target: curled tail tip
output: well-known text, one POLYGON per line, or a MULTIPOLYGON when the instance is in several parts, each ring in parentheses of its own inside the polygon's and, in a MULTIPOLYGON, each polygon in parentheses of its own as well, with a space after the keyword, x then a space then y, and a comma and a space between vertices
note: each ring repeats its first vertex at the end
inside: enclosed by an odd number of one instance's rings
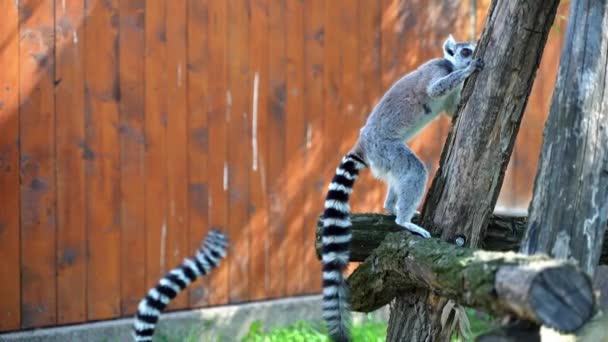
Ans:
POLYGON ((324 287, 323 300, 323 317, 325 321, 331 341, 336 342, 347 342, 351 341, 350 333, 351 323, 351 315, 348 303, 348 288, 346 283, 342 277, 341 278, 338 285, 326 286, 324 287))
POLYGON ((132 340, 135 342, 150 342, 152 341, 152 337, 150 336, 141 336, 134 332, 131 336, 132 336, 132 340))
POLYGON ((209 231, 205 237, 205 241, 208 241, 226 247, 228 246, 229 242, 227 235, 222 231, 218 229, 214 228, 210 230, 209 231))
POLYGON ((134 341, 152 341, 152 337, 154 333, 162 307, 159 308, 160 302, 150 301, 150 291, 143 300, 141 300, 137 308, 137 310, 133 318, 132 335, 134 341))
POLYGON ((159 281, 155 287, 150 289, 147 294, 139 303, 134 320, 132 331, 132 336, 134 341, 151 341, 155 331, 156 325, 163 311, 170 301, 183 291, 200 276, 208 274, 211 270, 219 265, 220 260, 225 257, 227 248, 229 243, 226 234, 217 229, 212 229, 207 234, 196 253, 192 258, 186 258, 183 263, 170 271, 164 276, 159 281))
POLYGON ((211 229, 207 234, 202 244, 202 249, 213 249, 222 258, 226 257, 226 252, 229 247, 229 241, 227 235, 223 232, 217 229, 211 229))
MULTIPOLYGON (((348 342, 352 341, 350 333, 350 322, 343 318, 339 321, 335 322, 329 328, 329 337, 332 342, 348 342)), ((350 317, 349 314, 345 316, 350 317)))
POLYGON ((332 342, 349 342, 351 341, 350 337, 348 333, 344 331, 340 331, 333 334, 330 334, 330 338, 332 342))
POLYGON ((331 321, 327 322, 328 334, 330 338, 330 341, 335 342, 350 342, 351 340, 350 333, 349 324, 341 319, 337 319, 339 320, 331 321))

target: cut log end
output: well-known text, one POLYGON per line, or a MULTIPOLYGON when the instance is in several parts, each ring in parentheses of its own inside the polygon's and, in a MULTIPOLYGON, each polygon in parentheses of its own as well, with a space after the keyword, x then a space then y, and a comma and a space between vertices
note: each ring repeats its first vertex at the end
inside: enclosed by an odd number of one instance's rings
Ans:
POLYGON ((590 319, 594 311, 594 301, 591 283, 584 273, 580 272, 574 272, 573 266, 563 266, 561 267, 550 268, 539 274, 531 288, 530 303, 532 307, 536 312, 539 318, 546 326, 551 327, 564 332, 572 332, 579 328, 590 319))
POLYGON ((523 317, 527 317, 546 326, 562 332, 574 332, 592 317, 594 310, 594 300, 591 281, 584 273, 577 270, 574 266, 567 264, 555 264, 551 261, 537 264, 502 267, 498 272, 496 278, 496 289, 499 296, 507 299, 506 305, 523 317))

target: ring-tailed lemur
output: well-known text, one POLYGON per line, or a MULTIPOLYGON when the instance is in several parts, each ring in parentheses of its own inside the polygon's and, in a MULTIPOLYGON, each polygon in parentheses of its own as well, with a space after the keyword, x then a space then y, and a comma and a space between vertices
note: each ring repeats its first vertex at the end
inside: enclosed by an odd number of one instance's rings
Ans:
POLYGON ((221 260, 226 254, 226 250, 228 243, 226 236, 218 230, 210 230, 201 246, 196 253, 191 259, 187 258, 177 267, 166 274, 158 283, 154 288, 150 289, 146 296, 140 302, 134 319, 133 332, 134 341, 152 341, 155 327, 161 313, 168 304, 174 298, 190 284, 196 280, 199 276, 208 274, 212 269, 219 265, 221 260))
POLYGON ((350 318, 347 300, 347 288, 342 274, 349 261, 349 247, 351 236, 350 208, 348 202, 352 187, 361 169, 370 166, 373 174, 387 183, 389 190, 383 207, 396 216, 396 223, 408 230, 426 237, 431 237, 427 230, 410 221, 423 196, 428 176, 425 164, 404 144, 442 112, 453 115, 460 98, 460 93, 464 80, 475 72, 484 68, 482 59, 472 59, 475 43, 457 42, 450 35, 443 45, 444 57, 430 60, 397 81, 384 95, 372 111, 366 123, 360 131, 359 139, 349 153, 344 156, 328 188, 322 222, 323 316, 333 341, 349 341, 348 325, 350 318))

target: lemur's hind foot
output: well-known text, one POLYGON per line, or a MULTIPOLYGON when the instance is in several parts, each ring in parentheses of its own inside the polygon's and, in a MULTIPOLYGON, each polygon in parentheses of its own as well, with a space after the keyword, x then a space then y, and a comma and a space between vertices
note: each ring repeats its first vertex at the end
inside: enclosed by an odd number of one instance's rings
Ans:
POLYGON ((425 238, 430 238, 431 234, 425 229, 411 222, 401 222, 397 219, 395 222, 399 225, 411 232, 419 235, 425 238))

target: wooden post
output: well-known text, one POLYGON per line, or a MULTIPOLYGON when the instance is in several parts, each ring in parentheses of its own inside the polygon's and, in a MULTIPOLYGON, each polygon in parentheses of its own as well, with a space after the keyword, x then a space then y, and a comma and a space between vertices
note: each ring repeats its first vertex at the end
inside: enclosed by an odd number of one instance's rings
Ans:
MULTIPOLYGON (((462 236, 467 246, 476 247, 481 240, 498 195, 525 107, 547 38, 559 4, 559 0, 533 1, 495 1, 491 4, 484 30, 476 50, 476 56, 483 57, 487 68, 466 82, 463 92, 463 104, 458 112, 458 118, 448 137, 440 162, 440 167, 433 181, 423 212, 423 226, 449 241, 462 236)), ((416 296, 409 294, 397 298, 392 307, 388 331, 387 341, 447 341, 449 332, 442 331, 440 317, 445 301, 423 291, 416 296)))
POLYGON ((541 156, 536 178, 527 231, 522 244, 522 252, 530 254, 541 252, 560 258, 575 259, 586 272, 593 275, 601 253, 604 234, 608 220, 608 35, 608 6, 606 0, 575 1, 571 5, 567 31, 559 68, 557 81, 545 130, 541 156))
MULTIPOLYGON (((529 254, 544 253, 560 259, 575 260, 589 275, 593 275, 602 253, 602 244, 608 219, 608 95, 606 91, 608 87, 608 35, 605 29, 608 25, 608 3, 604 0, 592 0, 586 1, 574 0, 571 5, 566 36, 559 67, 557 83, 552 100, 549 116, 545 127, 542 151, 536 178, 527 231, 522 243, 521 251, 529 254)), ((543 340, 558 341, 604 341, 608 339, 606 324, 608 317, 600 314, 573 335, 566 336, 555 333, 550 336, 543 336, 542 331, 538 334, 543 340)), ((505 326, 487 333, 480 340, 520 341, 520 329, 516 326, 505 326)))

